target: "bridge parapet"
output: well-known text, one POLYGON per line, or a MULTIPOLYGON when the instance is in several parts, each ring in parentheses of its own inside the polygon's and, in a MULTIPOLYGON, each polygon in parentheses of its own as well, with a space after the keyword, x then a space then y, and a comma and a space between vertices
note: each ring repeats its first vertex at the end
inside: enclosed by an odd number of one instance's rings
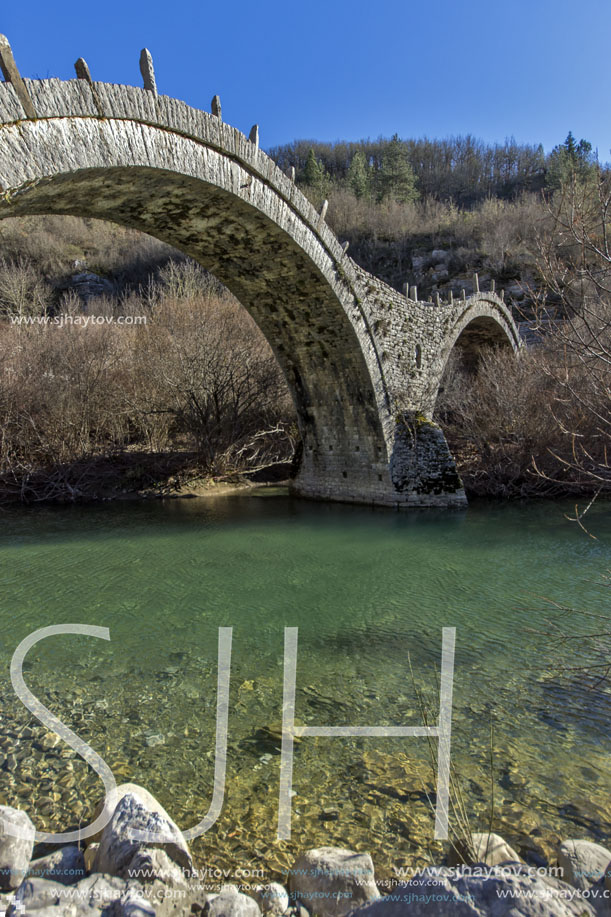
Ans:
MULTIPOLYGON (((25 120, 45 120, 61 118, 88 118, 129 121, 159 128, 190 139, 231 157, 274 189, 308 224, 332 257, 339 263, 347 256, 337 238, 310 202, 294 183, 261 148, 238 129, 221 120, 218 116, 193 108, 184 102, 132 86, 76 79, 66 81, 54 78, 42 80, 25 79, 23 83, 37 115, 32 119, 25 110, 12 83, 8 82, 0 83, 0 121, 3 125, 17 124, 25 120)), ((345 270, 350 271, 350 264, 346 264, 345 270)))

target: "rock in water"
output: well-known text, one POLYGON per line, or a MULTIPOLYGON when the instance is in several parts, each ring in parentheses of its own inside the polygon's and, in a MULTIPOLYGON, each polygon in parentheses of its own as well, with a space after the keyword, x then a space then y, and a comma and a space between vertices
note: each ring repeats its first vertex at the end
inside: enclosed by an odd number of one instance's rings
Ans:
POLYGON ((41 879, 26 879, 16 893, 7 913, 7 917, 17 917, 30 914, 45 917, 55 914, 60 917, 100 917, 110 915, 114 917, 156 917, 155 909, 143 895, 142 888, 135 882, 129 882, 117 877, 100 875, 93 875, 88 877, 69 889, 62 883, 41 879))
MULTIPOLYGON (((143 897, 141 893, 131 888, 120 900, 113 911, 113 915, 124 917, 157 917, 157 909, 151 905, 149 901, 143 897)), ((106 914, 106 910, 101 913, 106 914)))
POLYGON ((220 893, 209 900, 207 913, 207 917, 260 917, 261 912, 257 903, 254 899, 244 894, 240 893, 236 887, 228 885, 229 886, 223 886, 220 893))
POLYGON ((380 897, 375 881, 373 863, 370 855, 333 847, 323 847, 305 852, 298 857, 291 872, 290 881, 290 888, 295 896, 310 912, 323 917, 342 917, 364 904, 380 897))
POLYGON ((161 847, 175 863, 190 874, 192 870, 192 860, 186 843, 180 830, 167 813, 156 803, 154 808, 145 805, 142 799, 129 792, 120 799, 110 820, 102 832, 100 843, 94 863, 95 872, 124 876, 127 868, 137 853, 145 849, 161 847), (134 837, 134 831, 145 833, 150 836, 140 839, 134 837))
POLYGON ((455 917, 482 917, 487 914, 496 917, 595 917, 595 910, 574 888, 550 876, 545 878, 530 874, 527 867, 517 864, 512 866, 496 867, 482 867, 483 875, 477 875, 472 866, 466 874, 452 867, 429 867, 414 877, 410 882, 396 886, 392 893, 392 900, 383 898, 359 910, 359 917, 455 917))
POLYGON ((85 860, 82 851, 76 846, 65 846, 46 856, 30 862, 26 878, 38 878, 56 881, 66 885, 72 885, 77 883, 86 876, 85 860))
POLYGON ((589 889, 603 877, 611 860, 611 852, 601 845, 584 840, 569 839, 561 843, 558 853, 558 864, 563 871, 563 879, 578 889, 583 890, 589 889))
MULTIPOLYGON (((130 794, 136 796, 145 807, 152 812, 157 812, 165 818, 170 818, 166 811, 150 792, 140 785, 133 783, 125 783, 117 786, 105 797, 99 801, 94 812, 94 820, 103 813, 105 822, 108 824, 118 804, 124 796, 130 794)), ((100 841, 102 829, 88 838, 86 842, 89 845, 100 841)))
POLYGON ((33 851, 35 828, 27 814, 20 810, 7 806, 0 806, 0 889, 7 890, 17 888, 21 883, 27 871, 33 851), (15 837, 7 832, 7 827, 11 825, 19 829, 25 837, 15 837))
POLYGON ((129 863, 127 869, 129 878, 133 878, 144 884, 159 882, 170 888, 187 888, 188 882, 183 871, 167 854, 164 850, 156 848, 143 848, 138 851, 129 863))
POLYGON ((285 913, 289 906, 289 897, 287 892, 283 886, 278 883, 271 883, 267 885, 255 887, 252 891, 253 898, 256 900, 263 914, 268 914, 274 917, 280 917, 285 913))
MULTIPOLYGON (((268 724, 256 730, 253 737, 258 748, 262 751, 277 752, 279 753, 282 742, 283 723, 280 721, 268 724)), ((295 745, 301 744, 302 736, 294 735, 293 740, 295 745)), ((304 725, 301 721, 295 720, 294 725, 299 726, 304 725)))
MULTIPOLYGON (((154 901, 157 917, 164 917, 181 913, 189 914, 192 904, 197 902, 182 869, 161 849, 140 849, 124 870, 125 877, 136 880, 143 886, 145 899, 154 901)), ((206 904, 203 898, 202 906, 206 904)))
POLYGON ((472 833, 470 845, 462 840, 458 841, 448 854, 448 864, 453 867, 464 863, 468 864, 483 863, 489 866, 496 866, 505 862, 521 862, 519 855, 502 837, 493 833, 472 833))

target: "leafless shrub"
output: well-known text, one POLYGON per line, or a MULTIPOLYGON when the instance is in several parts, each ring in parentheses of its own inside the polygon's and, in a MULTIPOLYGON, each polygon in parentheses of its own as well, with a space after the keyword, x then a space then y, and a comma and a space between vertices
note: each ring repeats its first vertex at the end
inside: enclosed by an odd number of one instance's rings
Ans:
POLYGON ((603 402, 593 411, 590 373, 585 372, 580 360, 567 351, 563 335, 549 331, 542 346, 523 351, 518 359, 508 350, 493 350, 483 353, 476 372, 460 364, 460 353, 456 351, 447 368, 437 404, 437 416, 457 457, 460 471, 468 491, 481 496, 523 497, 536 495, 591 494, 595 485, 599 490, 607 486, 599 472, 606 462, 606 440, 601 431, 597 416, 606 409, 603 402))
POLYGON ((541 374, 537 362, 528 354, 518 361, 511 352, 490 350, 482 355, 476 375, 460 363, 459 352, 455 353, 449 364, 438 401, 437 414, 459 463, 459 469, 468 491, 481 496, 499 496, 516 497, 530 495, 536 488, 532 468, 533 456, 545 451, 554 439, 554 424, 544 405, 540 389, 541 374))
POLYGON ((53 296, 52 288, 41 278, 33 263, 21 255, 15 260, 4 258, 0 259, 0 314, 7 316, 31 316, 44 314, 51 304, 53 296))
POLYGON ((10 218, 0 221, 0 247, 6 260, 15 264, 21 259, 35 266, 39 278, 52 283, 74 270, 74 263, 79 262, 91 270, 102 275, 112 274, 122 285, 137 285, 144 282, 155 266, 161 266, 171 259, 183 257, 168 245, 148 235, 103 221, 70 216, 48 215, 10 218))
POLYGON ((280 421, 292 418, 286 385, 271 350, 254 323, 227 294, 220 298, 212 294, 190 294, 181 299, 169 295, 159 299, 153 309, 153 320, 137 338, 132 394, 136 416, 164 415, 172 419, 167 431, 178 437, 187 438, 200 455, 205 466, 217 471, 217 461, 231 449, 237 450, 258 431, 275 428, 280 421), (155 380, 151 389, 150 368, 154 369, 155 380))

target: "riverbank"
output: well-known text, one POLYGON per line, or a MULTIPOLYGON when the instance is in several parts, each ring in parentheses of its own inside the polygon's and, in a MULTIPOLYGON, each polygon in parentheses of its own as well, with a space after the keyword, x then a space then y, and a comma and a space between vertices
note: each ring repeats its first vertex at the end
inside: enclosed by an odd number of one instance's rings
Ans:
POLYGON ((56 908, 58 913, 81 917, 95 917, 112 909, 113 917, 162 917, 205 914, 211 917, 345 917, 357 911, 360 917, 443 917, 487 917, 605 917, 611 913, 611 851, 583 838, 562 840, 549 861, 529 866, 500 836, 490 833, 469 834, 447 843, 442 862, 422 869, 405 867, 389 871, 393 880, 380 882, 376 877, 376 853, 326 846, 301 851, 278 882, 272 879, 264 859, 235 865, 233 874, 205 863, 195 864, 183 833, 160 803, 144 788, 132 783, 116 787, 97 805, 93 829, 85 840, 79 828, 63 847, 34 846, 34 826, 25 811, 0 805, 4 825, 0 832, 0 886, 8 917, 56 908))
POLYGON ((291 463, 277 463, 258 470, 238 469, 212 474, 203 467, 196 452, 178 451, 161 453, 136 450, 127 450, 118 453, 85 458, 77 462, 34 470, 19 476, 6 474, 0 477, 0 505, 35 504, 98 503, 116 501, 169 498, 217 497, 250 492, 258 488, 288 484, 291 463))
MULTIPOLYGON (((73 463, 38 469, 19 475, 0 475, 0 506, 48 504, 89 504, 156 499, 199 498, 212 498, 252 493, 263 488, 289 485, 294 466, 292 461, 273 463, 261 469, 251 470, 243 468, 212 474, 203 467, 196 453, 184 451, 158 453, 132 449, 121 452, 86 458, 73 463)), ((555 501, 567 498, 575 499, 585 506, 592 497, 602 501, 610 497, 606 491, 600 494, 596 480, 576 486, 573 482, 552 482, 547 486, 517 488, 509 492, 501 490, 497 493, 483 483, 484 473, 479 471, 478 486, 471 487, 467 475, 465 487, 469 502, 480 501, 499 504, 509 501, 555 501)), ((457 466, 461 471, 468 463, 463 454, 457 453, 457 466)))

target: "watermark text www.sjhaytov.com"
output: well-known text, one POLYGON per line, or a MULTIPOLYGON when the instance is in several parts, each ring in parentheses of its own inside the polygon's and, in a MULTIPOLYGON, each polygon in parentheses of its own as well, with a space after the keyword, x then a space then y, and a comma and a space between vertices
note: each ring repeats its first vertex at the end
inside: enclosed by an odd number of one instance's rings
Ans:
POLYGON ((116 316, 102 315, 92 315, 61 313, 53 316, 45 315, 10 315, 10 322, 14 325, 68 327, 72 326, 83 328, 108 325, 133 326, 146 325, 148 316, 144 315, 120 315, 116 316))

